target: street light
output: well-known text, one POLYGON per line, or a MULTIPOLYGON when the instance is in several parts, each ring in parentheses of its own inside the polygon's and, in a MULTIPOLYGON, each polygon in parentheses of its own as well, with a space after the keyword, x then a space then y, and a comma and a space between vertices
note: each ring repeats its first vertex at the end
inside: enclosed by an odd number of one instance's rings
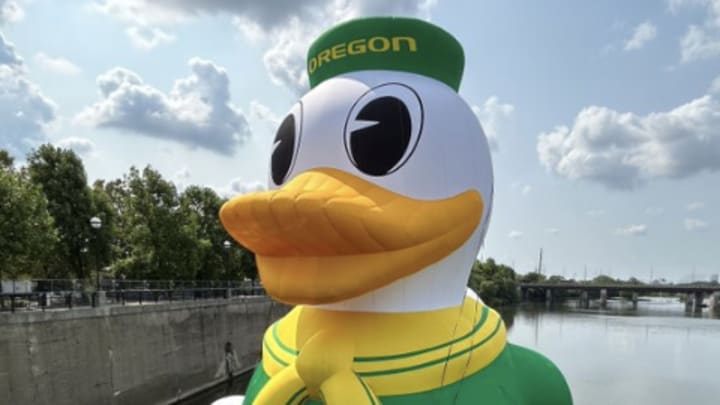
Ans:
POLYGON ((226 281, 230 282, 229 281, 229 273, 228 269, 229 253, 231 247, 231 243, 227 240, 226 240, 222 243, 225 253, 225 262, 224 262, 226 281))
MULTIPOLYGON (((225 258, 224 262, 226 281, 226 288, 229 288, 230 281, 228 266, 229 258, 229 253, 231 246, 231 242, 227 240, 226 240, 222 243, 225 253, 225 258)), ((229 289, 228 289, 226 293, 227 294, 227 298, 230 298, 230 293, 229 289)))
POLYGON ((99 231, 102 226, 102 221, 99 217, 95 216, 90 219, 89 222, 92 228, 96 231, 95 236, 95 245, 96 267, 96 287, 94 303, 96 307, 98 305, 100 286, 99 276, 100 274, 100 267, 98 249, 99 251, 98 234, 99 231))

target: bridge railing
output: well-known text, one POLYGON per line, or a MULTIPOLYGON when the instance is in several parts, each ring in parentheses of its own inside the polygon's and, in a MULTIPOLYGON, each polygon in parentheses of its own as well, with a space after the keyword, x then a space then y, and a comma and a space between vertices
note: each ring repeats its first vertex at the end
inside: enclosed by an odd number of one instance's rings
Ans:
POLYGON ((100 284, 100 289, 96 290, 94 284, 86 280, 62 279, 33 279, 35 280, 11 281, 3 280, 0 286, 0 311, 9 311, 13 312, 17 310, 42 311, 54 309, 66 309, 102 305, 141 305, 164 302, 207 299, 226 299, 238 297, 266 295, 263 287, 257 281, 243 280, 128 280, 104 279, 100 284))

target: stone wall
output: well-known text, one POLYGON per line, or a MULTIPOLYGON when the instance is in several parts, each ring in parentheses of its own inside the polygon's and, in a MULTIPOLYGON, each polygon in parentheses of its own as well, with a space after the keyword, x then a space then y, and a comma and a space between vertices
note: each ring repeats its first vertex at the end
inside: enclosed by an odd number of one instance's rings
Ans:
POLYGON ((170 401, 214 380, 224 356, 224 343, 232 342, 242 369, 253 367, 260 357, 262 335, 267 326, 286 312, 288 307, 271 301, 266 297, 248 297, 240 299, 195 301, 141 306, 121 306, 7 314, 0 314, 0 404, 122 404, 143 405, 170 401))

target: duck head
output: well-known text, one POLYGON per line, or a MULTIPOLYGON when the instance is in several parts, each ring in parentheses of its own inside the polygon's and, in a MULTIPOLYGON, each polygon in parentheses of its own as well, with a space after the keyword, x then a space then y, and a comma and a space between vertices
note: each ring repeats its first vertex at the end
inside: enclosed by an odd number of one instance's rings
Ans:
POLYGON ((235 197, 222 207, 220 217, 231 236, 255 253, 262 283, 270 296, 289 304, 311 304, 339 310, 394 312, 428 310, 459 305, 465 295, 468 276, 487 229, 493 197, 493 177, 488 143, 473 112, 457 93, 464 63, 462 49, 452 35, 422 20, 394 18, 372 18, 351 21, 331 29, 310 47, 308 69, 312 89, 291 108, 277 131, 270 160, 269 191, 235 197))

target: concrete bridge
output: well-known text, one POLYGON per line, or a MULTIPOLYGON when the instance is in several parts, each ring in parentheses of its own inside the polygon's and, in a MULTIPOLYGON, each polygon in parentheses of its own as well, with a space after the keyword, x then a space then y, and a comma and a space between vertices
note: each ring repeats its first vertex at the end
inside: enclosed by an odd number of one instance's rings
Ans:
POLYGON ((634 307, 637 307, 639 294, 656 293, 686 294, 686 308, 693 312, 701 312, 705 298, 709 296, 709 307, 715 311, 720 310, 720 285, 673 285, 651 284, 601 284, 579 283, 557 283, 539 282, 537 283, 520 283, 518 287, 522 300, 526 301, 531 291, 537 291, 543 294, 547 303, 551 303, 556 300, 560 292, 571 292, 579 294, 579 305, 585 308, 589 307, 590 293, 599 293, 600 306, 605 308, 609 296, 617 295, 621 292, 630 292, 634 307))

